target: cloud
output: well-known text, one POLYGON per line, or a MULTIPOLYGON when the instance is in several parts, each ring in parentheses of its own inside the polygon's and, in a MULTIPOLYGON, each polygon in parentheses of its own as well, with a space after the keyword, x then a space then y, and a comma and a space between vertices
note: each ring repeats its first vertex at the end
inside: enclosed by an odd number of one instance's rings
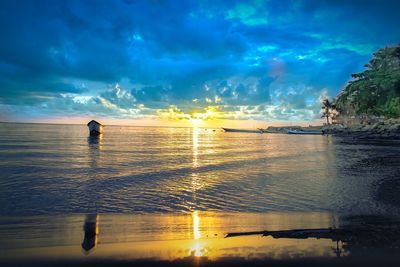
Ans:
POLYGON ((213 106, 213 116, 218 118, 249 119, 312 120, 318 115, 317 103, 322 92, 331 97, 337 94, 350 78, 350 74, 361 70, 373 52, 380 47, 398 42, 400 38, 400 19, 397 12, 400 6, 399 1, 303 1, 299 0, 275 1, 199 1, 100 1, 25 1, 21 3, 9 0, 0 1, 0 34, 3 38, 0 44, 0 102, 9 115, 22 109, 38 116, 49 114, 82 114, 129 118, 156 117, 173 107, 176 114, 204 114, 213 106))

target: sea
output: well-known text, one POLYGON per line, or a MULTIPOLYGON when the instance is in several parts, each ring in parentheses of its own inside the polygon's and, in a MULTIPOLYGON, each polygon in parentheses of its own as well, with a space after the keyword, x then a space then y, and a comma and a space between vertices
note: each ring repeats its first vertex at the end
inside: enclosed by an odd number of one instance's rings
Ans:
MULTIPOLYGON (((325 135, 302 135, 243 133, 229 133, 217 128, 177 128, 159 127, 105 126, 103 135, 90 138, 86 125, 29 124, 19 123, 0 123, 0 262, 15 263, 22 259, 29 267, 32 259, 49 260, 78 260, 96 259, 100 261, 112 258, 172 260, 201 257, 211 260, 229 257, 276 259, 315 257, 337 257, 337 251, 350 249, 330 239, 313 239, 299 240, 256 237, 224 238, 227 233, 267 230, 280 230, 341 227, 356 217, 358 225, 363 220, 383 216, 399 216, 399 206, 389 199, 382 199, 382 186, 389 181, 397 181, 400 171, 400 142, 392 140, 371 140, 325 135)), ((392 189, 386 185, 384 195, 392 189)))
POLYGON ((349 214, 391 213, 398 212, 396 208, 378 201, 376 191, 380 181, 391 178, 398 173, 398 165, 390 166, 394 159, 399 159, 400 143, 366 141, 329 136, 243 133, 227 133, 219 129, 106 126, 102 135, 98 137, 89 137, 86 125, 21 124, 0 123, 0 215, 42 215, 88 213, 189 213, 195 211, 247 212, 296 211, 324 211, 349 214))

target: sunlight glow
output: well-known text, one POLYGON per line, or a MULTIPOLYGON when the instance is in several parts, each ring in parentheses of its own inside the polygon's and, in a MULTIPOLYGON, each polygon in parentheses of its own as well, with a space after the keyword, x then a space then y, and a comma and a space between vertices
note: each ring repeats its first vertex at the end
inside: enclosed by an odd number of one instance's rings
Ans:
POLYGON ((198 215, 198 211, 194 211, 192 214, 193 224, 193 235, 195 240, 199 239, 201 235, 200 236, 199 225, 200 220, 198 215))
MULTIPOLYGON (((165 120, 185 123, 193 127, 206 127, 217 124, 219 127, 221 119, 226 119, 230 117, 234 117, 238 115, 236 112, 225 112, 221 111, 219 106, 214 105, 210 105, 206 107, 199 111, 186 112, 182 109, 174 105, 170 105, 168 109, 161 109, 157 110, 157 114, 158 118, 165 120)), ((217 101, 222 101, 219 97, 217 101)))
POLYGON ((202 255, 202 247, 200 243, 196 243, 193 250, 194 252, 193 256, 194 255, 196 257, 201 257, 202 255))
POLYGON ((199 224, 200 220, 198 213, 198 211, 194 211, 192 214, 193 226, 193 236, 195 241, 194 245, 191 249, 191 254, 195 256, 196 257, 200 257, 202 256, 203 248, 199 240, 201 236, 199 228, 199 224))
POLYGON ((190 118, 189 120, 192 126, 197 127, 197 126, 201 126, 204 122, 201 118, 190 118))

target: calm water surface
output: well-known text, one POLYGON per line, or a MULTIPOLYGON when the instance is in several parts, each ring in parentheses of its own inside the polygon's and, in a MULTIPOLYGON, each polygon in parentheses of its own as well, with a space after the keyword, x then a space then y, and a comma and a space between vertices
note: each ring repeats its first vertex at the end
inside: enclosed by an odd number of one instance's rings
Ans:
POLYGON ((1 123, 0 128, 0 215, 45 215, 87 213, 189 213, 195 211, 224 212, 259 212, 314 211, 350 214, 381 213, 399 213, 396 208, 376 200, 376 186, 381 180, 392 177, 398 173, 398 168, 385 163, 399 159, 400 147, 398 143, 376 143, 347 140, 330 136, 304 136, 273 134, 226 133, 219 130, 214 131, 209 129, 134 127, 106 126, 104 135, 99 138, 89 138, 87 126, 22 124, 1 123))

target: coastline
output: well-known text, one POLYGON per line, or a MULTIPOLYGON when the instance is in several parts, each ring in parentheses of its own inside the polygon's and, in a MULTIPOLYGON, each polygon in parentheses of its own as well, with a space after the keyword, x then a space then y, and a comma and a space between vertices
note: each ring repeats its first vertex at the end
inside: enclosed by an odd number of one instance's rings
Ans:
POLYGON ((400 119, 389 119, 370 124, 372 123, 356 124, 351 125, 347 124, 334 124, 323 126, 322 130, 325 134, 329 134, 341 136, 346 136, 354 138, 365 139, 385 139, 400 140, 400 119))

